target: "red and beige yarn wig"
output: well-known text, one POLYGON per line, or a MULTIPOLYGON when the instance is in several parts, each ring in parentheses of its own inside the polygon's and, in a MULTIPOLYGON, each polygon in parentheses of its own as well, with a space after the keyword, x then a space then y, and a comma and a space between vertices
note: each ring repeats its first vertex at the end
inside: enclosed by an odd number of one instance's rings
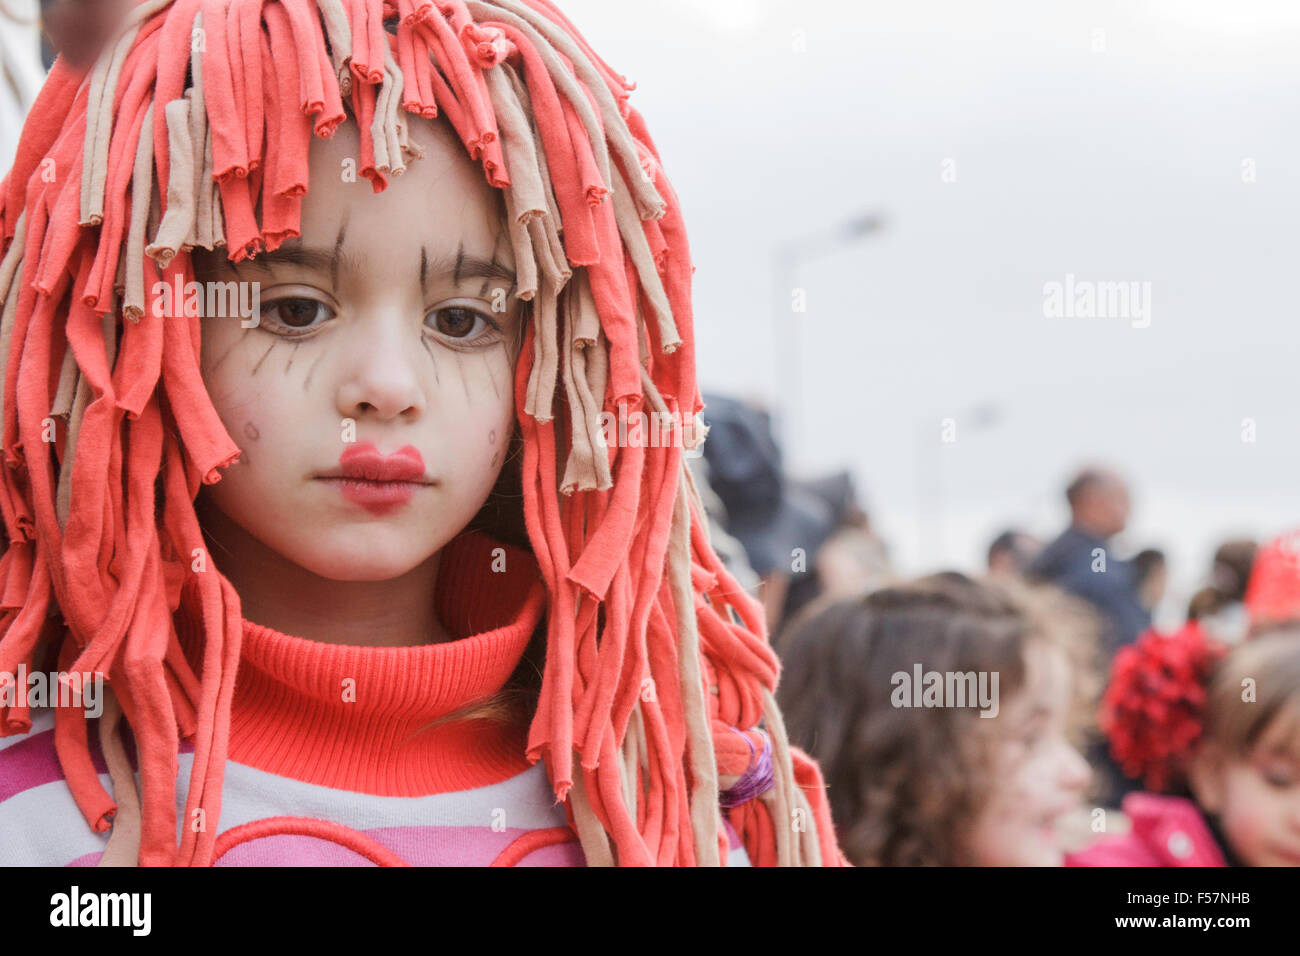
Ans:
MULTIPOLYGON (((651 447, 607 447, 598 421, 601 411, 656 412, 691 422, 702 407, 695 376, 690 287, 692 267, 680 208, 624 79, 607 66, 548 0, 144 0, 134 6, 95 62, 81 71, 57 61, 25 126, 13 169, 0 187, 0 280, 4 463, 0 493, 6 539, 0 566, 0 671, 12 673, 47 652, 63 672, 103 672, 116 704, 96 726, 76 707, 56 711, 57 755, 77 804, 95 831, 138 825, 140 865, 208 865, 213 856, 241 631, 240 597, 216 569, 194 570, 204 545, 193 502, 241 453, 216 415, 199 373, 200 316, 157 317, 154 287, 193 280, 191 250, 221 248, 236 262, 298 236, 311 136, 327 137, 352 117, 361 132, 360 170, 377 192, 419 157, 404 116, 444 117, 505 202, 521 297, 533 310, 515 375, 526 533, 549 590, 544 677, 528 740, 528 758, 544 760, 557 798, 567 800, 589 865, 718 865, 727 842, 719 823, 719 780, 771 761, 770 783, 722 799, 752 861, 763 866, 841 864, 817 766, 788 742, 772 693, 779 672, 758 603, 740 589, 715 556, 682 454, 701 432, 651 447), (179 740, 195 747, 185 818, 202 808, 208 825, 178 828, 176 801, 179 740), (177 615, 203 633, 201 667, 191 668, 177 640, 177 615), (115 794, 102 787, 91 758, 90 733, 101 738, 115 794), (138 787, 126 757, 117 706, 136 743, 138 787)), ((0 734, 29 729, 26 707, 0 707, 0 734)))

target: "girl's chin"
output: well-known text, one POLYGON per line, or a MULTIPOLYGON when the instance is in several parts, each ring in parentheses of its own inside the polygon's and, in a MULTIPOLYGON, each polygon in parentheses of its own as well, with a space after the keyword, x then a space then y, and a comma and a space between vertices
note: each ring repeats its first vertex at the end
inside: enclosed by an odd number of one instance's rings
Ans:
POLYGON ((1065 855, 1060 834, 1052 823, 1019 829, 1007 834, 1007 838, 993 865, 1024 867, 1056 867, 1064 865, 1065 855))
POLYGON ((289 556, 290 560, 317 577, 340 582, 374 582, 392 580, 410 572, 427 558, 422 548, 418 554, 415 549, 387 549, 365 550, 360 541, 354 537, 352 543, 341 545, 336 538, 320 541, 319 546, 302 549, 306 552, 289 556))
POLYGON ((1054 867, 1063 866, 1065 861, 1065 853, 1062 847, 1061 835, 1056 826, 1038 827, 1037 844, 1037 855, 1039 859, 1032 865, 1054 867))
POLYGON ((1012 858, 1005 861, 1003 865, 1023 867, 1059 867, 1064 865, 1064 854, 1054 846, 1049 848, 1040 844, 1032 847, 1026 847, 1023 853, 1015 854, 1012 858))

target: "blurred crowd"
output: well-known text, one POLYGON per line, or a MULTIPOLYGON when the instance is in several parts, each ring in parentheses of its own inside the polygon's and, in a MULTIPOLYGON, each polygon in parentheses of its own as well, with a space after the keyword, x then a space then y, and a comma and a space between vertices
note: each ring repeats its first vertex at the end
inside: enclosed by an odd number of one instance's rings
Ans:
POLYGON ((1115 543, 1130 521, 1131 501, 1124 477, 1104 467, 1085 467, 1063 489, 1070 521, 1050 542, 1013 527, 993 537, 980 574, 944 570, 911 580, 896 573, 847 472, 812 481, 790 479, 765 409, 722 395, 705 395, 708 440, 690 466, 710 521, 711 539, 738 583, 761 600, 783 669, 778 694, 791 739, 820 761, 844 851, 859 865, 1300 865, 1300 532, 1260 543, 1244 538, 1222 542, 1176 627, 1153 628, 1153 611, 1167 600, 1168 561, 1157 548, 1119 554, 1115 543))

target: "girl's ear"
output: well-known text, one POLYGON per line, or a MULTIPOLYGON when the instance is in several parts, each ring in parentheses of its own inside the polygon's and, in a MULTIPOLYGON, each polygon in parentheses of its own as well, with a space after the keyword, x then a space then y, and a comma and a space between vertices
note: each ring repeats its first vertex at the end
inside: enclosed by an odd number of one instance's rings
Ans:
POLYGON ((1215 746, 1203 746, 1196 751, 1189 766, 1188 777, 1189 785, 1198 805, 1208 813, 1219 813, 1223 803, 1224 759, 1215 746))

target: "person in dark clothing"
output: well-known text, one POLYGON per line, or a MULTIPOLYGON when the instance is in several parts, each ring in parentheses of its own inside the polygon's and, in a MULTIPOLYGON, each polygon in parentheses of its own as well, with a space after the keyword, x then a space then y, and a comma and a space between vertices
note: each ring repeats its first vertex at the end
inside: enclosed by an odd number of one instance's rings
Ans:
POLYGON ((1168 562, 1163 552, 1157 549, 1145 549, 1134 556, 1131 562, 1140 603, 1153 615, 1166 594, 1168 578, 1168 562))
MULTIPOLYGON (((1042 551, 1025 572, 1029 579, 1049 582, 1091 603, 1098 611, 1103 623, 1101 641, 1104 657, 1100 663, 1108 669, 1111 658, 1120 647, 1133 642, 1151 625, 1150 613, 1140 603, 1135 575, 1131 564, 1111 554, 1107 542, 1125 528, 1130 514, 1129 494, 1123 479, 1112 471, 1091 467, 1080 472, 1066 490, 1071 513, 1071 525, 1042 551)), ((1110 754, 1105 740, 1098 740, 1086 755, 1097 771, 1098 796, 1104 805, 1118 806, 1124 795, 1139 786, 1124 775, 1110 754)))
POLYGON ((1130 505, 1127 487, 1117 473, 1090 467, 1081 472, 1068 486, 1067 495, 1072 517, 1070 526, 1040 553, 1027 570, 1027 576, 1054 584, 1094 605, 1108 624, 1103 640, 1110 655, 1121 646, 1132 642, 1151 624, 1150 613, 1140 603, 1133 566, 1109 552, 1108 541, 1123 530, 1129 517, 1130 505))

